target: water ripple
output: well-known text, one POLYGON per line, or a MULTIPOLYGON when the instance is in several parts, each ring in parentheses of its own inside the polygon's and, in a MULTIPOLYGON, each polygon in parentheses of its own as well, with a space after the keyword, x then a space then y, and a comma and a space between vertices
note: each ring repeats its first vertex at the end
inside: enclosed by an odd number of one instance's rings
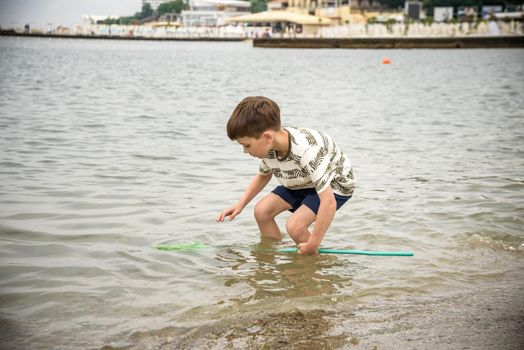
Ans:
MULTIPOLYGON (((0 38, 0 94, 0 241, 2 324, 16 330, 8 343, 13 348, 95 348, 110 344, 125 344, 129 334, 186 322, 206 323, 212 318, 230 318, 242 314, 258 314, 261 310, 334 309, 365 301, 435 295, 440 291, 476 289, 480 284, 514 285, 523 279, 523 143, 524 59, 522 50, 447 50, 395 50, 394 66, 380 66, 376 50, 259 50, 243 43, 172 43, 14 39, 0 38), (414 250, 413 258, 378 258, 347 256, 308 257, 278 253, 279 243, 260 241, 251 203, 235 221, 219 224, 213 220, 219 211, 236 202, 258 167, 258 161, 242 154, 240 146, 226 137, 224 124, 237 102, 246 95, 268 95, 280 103, 284 125, 308 126, 328 132, 351 157, 358 183, 354 197, 337 215, 323 242, 325 247, 379 250, 414 250), (211 249, 191 252, 162 252, 153 248, 158 242, 205 242, 211 249)), ((285 215, 277 221, 284 228, 285 215)), ((284 246, 292 244, 286 234, 284 246)))

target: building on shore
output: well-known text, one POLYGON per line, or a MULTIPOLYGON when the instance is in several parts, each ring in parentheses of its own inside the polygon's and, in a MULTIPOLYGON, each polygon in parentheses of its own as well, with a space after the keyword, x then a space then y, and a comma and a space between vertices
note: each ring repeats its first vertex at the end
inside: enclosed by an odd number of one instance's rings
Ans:
MULTIPOLYGON (((270 37, 276 35, 289 37, 304 36, 314 36, 318 33, 318 29, 322 26, 327 26, 331 25, 331 19, 288 11, 273 10, 235 17, 232 17, 229 21, 232 23, 244 23, 253 27, 256 34, 254 36, 270 37), (263 28, 263 32, 259 31, 263 28)), ((246 32, 248 31, 246 27, 246 32)))
MULTIPOLYGON (((243 23, 250 26, 268 29, 260 34, 264 37, 276 35, 293 37, 307 35, 305 36, 317 35, 320 27, 333 25, 338 17, 333 13, 322 11, 317 5, 317 1, 328 1, 326 0, 274 0, 267 3, 268 10, 262 12, 254 13, 242 16, 233 17, 229 19, 229 23, 243 23), (334 20, 320 14, 322 13, 331 14, 334 20)), ((346 1, 349 6, 349 0, 337 0, 339 2, 346 1)), ((349 14, 349 8, 348 6, 347 11, 349 14)))
MULTIPOLYGON (((118 16, 83 16, 84 23, 73 28, 59 27, 49 29, 33 28, 28 25, 24 28, 1 28, 3 34, 51 35, 87 37, 171 39, 197 39, 208 38, 230 40, 240 40, 244 38, 278 37, 285 38, 375 38, 412 37, 447 37, 513 35, 522 36, 524 32, 524 14, 522 6, 507 7, 495 6, 475 7, 470 13, 477 11, 478 15, 468 17, 465 8, 459 7, 457 11, 452 7, 438 7, 427 9, 431 20, 406 20, 409 12, 390 12, 375 0, 273 0, 269 2, 267 11, 256 13, 250 13, 250 2, 237 0, 189 0, 189 9, 180 13, 167 13, 160 16, 152 16, 145 20, 124 24, 118 16), (109 24, 101 24, 105 19, 112 19, 109 24)), ((423 18, 420 8, 413 16, 423 18)))
POLYGON ((348 23, 350 14, 350 0, 274 0, 269 2, 268 3, 268 11, 275 10, 287 11, 307 15, 316 16, 320 18, 326 18, 330 19, 330 23, 334 25, 348 23))
POLYGON ((343 25, 353 23, 366 23, 368 18, 375 17, 385 11, 384 7, 379 1, 373 0, 283 0, 273 0, 268 3, 268 10, 278 10, 289 11, 297 13, 306 14, 323 18, 328 18, 333 26, 343 25))
POLYGON ((212 27, 226 25, 229 18, 236 16, 246 15, 250 13, 250 9, 251 5, 249 1, 233 0, 189 0, 189 10, 183 10, 181 13, 181 21, 184 26, 193 27, 205 26, 212 27))
MULTIPOLYGON (((320 35, 326 27, 336 27, 345 26, 349 24, 367 24, 370 18, 379 18, 384 17, 381 12, 383 7, 378 1, 374 0, 273 0, 267 3, 268 11, 257 13, 245 16, 230 18, 230 22, 235 23, 247 23, 252 26, 266 26, 271 28, 271 34, 290 36, 313 36, 320 35)), ((387 20, 391 17, 398 18, 403 16, 398 13, 387 13, 387 20)))

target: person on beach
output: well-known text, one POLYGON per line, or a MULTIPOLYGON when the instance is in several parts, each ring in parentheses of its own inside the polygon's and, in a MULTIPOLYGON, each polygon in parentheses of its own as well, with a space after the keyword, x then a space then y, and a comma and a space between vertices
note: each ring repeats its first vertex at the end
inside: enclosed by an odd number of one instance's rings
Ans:
POLYGON ((281 127, 280 110, 277 104, 269 98, 258 96, 244 98, 235 108, 227 123, 227 136, 242 145, 244 152, 261 159, 258 173, 253 178, 238 202, 220 213, 215 220, 222 223, 227 216, 232 221, 245 207, 269 182, 273 175, 281 184, 256 204, 253 212, 262 236, 280 240, 281 232, 274 218, 286 210, 292 212, 286 223, 287 232, 298 246, 298 252, 304 254, 316 254, 322 240, 331 224, 337 210, 352 197, 355 186, 353 172, 349 158, 344 155, 332 138, 324 133, 309 128, 281 127), (315 221, 311 233, 308 227, 315 221))

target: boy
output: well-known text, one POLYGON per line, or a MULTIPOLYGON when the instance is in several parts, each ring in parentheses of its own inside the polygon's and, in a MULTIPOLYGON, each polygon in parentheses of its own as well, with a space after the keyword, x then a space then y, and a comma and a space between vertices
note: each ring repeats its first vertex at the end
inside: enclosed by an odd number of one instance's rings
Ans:
POLYGON ((286 228, 289 235, 298 245, 298 252, 304 254, 315 254, 338 209, 351 198, 355 185, 352 168, 349 160, 329 136, 311 129, 286 127, 281 127, 279 106, 268 98, 258 96, 244 98, 234 110, 227 124, 227 133, 230 140, 235 140, 243 146, 244 152, 261 159, 259 171, 254 177, 239 201, 219 214, 216 220, 222 223, 227 216, 233 220, 255 196, 267 185, 273 175, 281 184, 255 205, 254 214, 262 236, 281 240, 281 232, 275 221, 276 216, 287 210, 293 213, 286 222, 286 228), (308 228, 315 221, 312 233, 308 228))

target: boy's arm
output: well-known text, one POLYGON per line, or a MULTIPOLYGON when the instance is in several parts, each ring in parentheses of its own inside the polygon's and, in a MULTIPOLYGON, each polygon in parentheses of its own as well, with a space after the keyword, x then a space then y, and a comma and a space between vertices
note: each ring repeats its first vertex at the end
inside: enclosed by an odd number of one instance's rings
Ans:
POLYGON ((306 243, 302 243, 298 245, 298 252, 304 254, 316 254, 322 240, 329 227, 331 224, 336 212, 336 202, 332 188, 329 186, 325 190, 318 194, 320 199, 320 203, 313 231, 309 239, 306 243))
POLYGON ((223 211, 217 216, 216 221, 220 222, 224 221, 225 217, 229 216, 232 221, 256 195, 268 184, 273 174, 270 173, 266 175, 259 173, 255 175, 245 191, 238 202, 232 206, 223 211))
POLYGON ((239 201, 243 208, 268 184, 272 177, 271 173, 265 175, 260 173, 256 174, 242 196, 239 201))

